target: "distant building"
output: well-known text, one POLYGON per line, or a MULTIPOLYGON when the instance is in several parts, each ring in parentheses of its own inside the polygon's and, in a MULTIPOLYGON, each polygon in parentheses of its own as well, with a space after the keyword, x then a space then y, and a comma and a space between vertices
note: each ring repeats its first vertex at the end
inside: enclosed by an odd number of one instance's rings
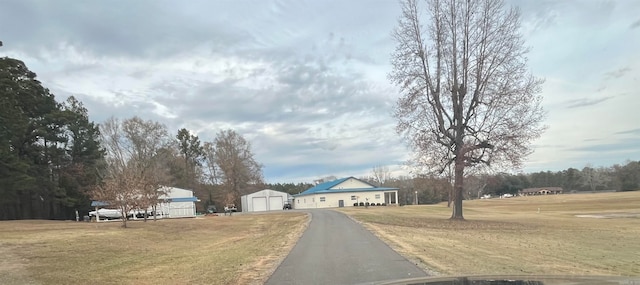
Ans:
POLYGON ((372 203, 376 205, 397 205, 398 197, 398 188, 394 188, 378 187, 353 177, 347 177, 340 179, 321 183, 301 193, 294 196, 294 201, 293 205, 295 209, 329 208, 336 207, 344 207, 353 206, 357 203, 359 204, 372 203))
POLYGON ((519 194, 522 196, 543 195, 556 194, 562 194, 564 190, 560 187, 540 187, 538 188, 527 188, 519 191, 519 194))
POLYGON ((246 195, 242 196, 241 199, 242 212, 255 212, 266 211, 283 210, 285 204, 289 203, 293 198, 290 194, 283 192, 273 190, 269 189, 265 189, 260 191, 246 195))

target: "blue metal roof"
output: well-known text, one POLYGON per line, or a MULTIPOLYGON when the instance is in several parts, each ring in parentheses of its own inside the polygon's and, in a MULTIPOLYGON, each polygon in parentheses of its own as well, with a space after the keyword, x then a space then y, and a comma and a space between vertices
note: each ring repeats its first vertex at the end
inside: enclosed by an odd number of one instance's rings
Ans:
POLYGON ((198 201, 197 197, 193 196, 194 197, 186 197, 174 198, 170 198, 164 199, 165 201, 170 202, 196 202, 198 201))
POLYGON ((359 192, 372 191, 398 190, 398 188, 377 187, 366 182, 351 176, 327 182, 321 183, 294 196, 303 196, 315 194, 332 193, 359 192), (359 188, 337 189, 330 189, 333 187, 351 178, 355 179, 362 182, 374 186, 371 188, 359 188))
POLYGON ((108 203, 100 201, 92 201, 91 203, 91 207, 97 207, 110 205, 108 203))

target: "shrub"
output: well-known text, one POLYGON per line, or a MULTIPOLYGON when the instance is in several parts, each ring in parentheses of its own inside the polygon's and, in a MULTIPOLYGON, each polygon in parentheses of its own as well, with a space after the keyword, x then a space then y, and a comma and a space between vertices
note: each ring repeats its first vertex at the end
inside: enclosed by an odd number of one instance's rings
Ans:
POLYGON ((386 203, 383 203, 380 205, 385 206, 386 206, 386 203))
POLYGON ((369 206, 370 204, 371 203, 367 202, 366 201, 365 206, 369 206))
POLYGON ((354 207, 357 207, 358 205, 357 201, 356 203, 353 204, 354 207))
POLYGON ((376 206, 381 206, 381 203, 376 203, 376 206))
POLYGON ((359 202, 359 206, 365 206, 364 202, 359 202))

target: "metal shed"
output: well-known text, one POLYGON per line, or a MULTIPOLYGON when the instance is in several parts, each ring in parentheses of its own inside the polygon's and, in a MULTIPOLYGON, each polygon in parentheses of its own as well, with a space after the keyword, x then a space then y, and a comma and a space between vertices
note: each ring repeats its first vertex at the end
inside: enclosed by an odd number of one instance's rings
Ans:
POLYGON ((283 210, 283 206, 287 203, 291 201, 293 197, 288 193, 267 189, 265 189, 254 193, 242 196, 241 199, 242 212, 255 212, 266 211, 283 210))
POLYGON ((195 203, 199 200, 193 195, 193 191, 174 187, 163 187, 167 194, 160 197, 162 202, 158 205, 157 210, 162 217, 169 218, 196 217, 196 212, 195 203))

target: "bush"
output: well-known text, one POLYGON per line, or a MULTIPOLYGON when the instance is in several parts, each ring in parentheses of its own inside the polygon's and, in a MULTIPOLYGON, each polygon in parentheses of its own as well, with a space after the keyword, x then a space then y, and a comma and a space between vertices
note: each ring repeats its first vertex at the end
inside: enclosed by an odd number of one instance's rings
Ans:
POLYGON ((369 206, 370 204, 371 203, 367 202, 366 201, 365 206, 369 206))
POLYGON ((354 207, 357 207, 358 205, 357 201, 356 203, 353 204, 354 207))
POLYGON ((376 203, 376 206, 381 206, 381 203, 376 203))
POLYGON ((386 206, 386 203, 382 203, 381 206, 386 206))
POLYGON ((359 202, 359 206, 365 206, 364 202, 359 202))

